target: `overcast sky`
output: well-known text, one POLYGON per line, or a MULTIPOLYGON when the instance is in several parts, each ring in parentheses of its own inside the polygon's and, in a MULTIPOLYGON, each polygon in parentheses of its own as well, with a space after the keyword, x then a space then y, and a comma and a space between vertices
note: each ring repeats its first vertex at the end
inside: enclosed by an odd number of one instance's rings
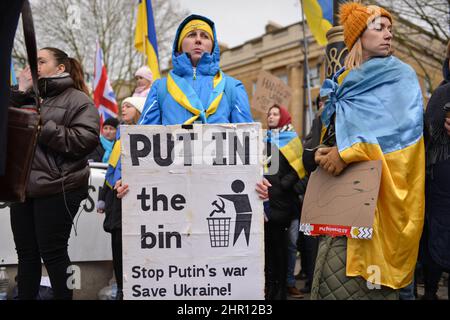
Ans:
POLYGON ((270 20, 275 22, 283 26, 286 26, 301 20, 299 0, 171 0, 180 3, 182 7, 188 10, 192 13, 200 14, 206 16, 215 22, 218 40, 232 47, 239 45, 250 39, 263 35, 265 32, 265 25, 270 20))

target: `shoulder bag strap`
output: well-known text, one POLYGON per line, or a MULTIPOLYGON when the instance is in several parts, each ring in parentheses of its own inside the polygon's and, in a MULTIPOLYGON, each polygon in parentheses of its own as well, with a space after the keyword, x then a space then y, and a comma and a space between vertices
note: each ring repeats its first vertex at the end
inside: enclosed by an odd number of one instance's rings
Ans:
POLYGON ((38 85, 37 55, 37 52, 35 34, 33 20, 29 1, 25 0, 22 9, 22 19, 24 34, 25 41, 27 52, 28 60, 30 67, 32 78, 33 85, 33 89, 35 93, 35 96, 37 111, 40 112, 40 97, 38 85))

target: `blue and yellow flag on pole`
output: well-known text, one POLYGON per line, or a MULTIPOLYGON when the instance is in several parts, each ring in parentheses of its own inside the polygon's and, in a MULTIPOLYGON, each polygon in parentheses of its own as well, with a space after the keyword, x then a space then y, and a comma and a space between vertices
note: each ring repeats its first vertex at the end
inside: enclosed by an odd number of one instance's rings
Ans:
POLYGON ((135 48, 146 56, 148 60, 148 65, 152 72, 154 81, 155 80, 160 78, 158 56, 158 49, 157 42, 155 25, 153 15, 151 0, 140 0, 138 6, 137 18, 135 34, 135 48))
POLYGON ((333 0, 300 0, 304 14, 305 14, 307 23, 314 37, 319 44, 323 46, 327 44, 326 34, 328 30, 332 27, 333 23, 333 0))

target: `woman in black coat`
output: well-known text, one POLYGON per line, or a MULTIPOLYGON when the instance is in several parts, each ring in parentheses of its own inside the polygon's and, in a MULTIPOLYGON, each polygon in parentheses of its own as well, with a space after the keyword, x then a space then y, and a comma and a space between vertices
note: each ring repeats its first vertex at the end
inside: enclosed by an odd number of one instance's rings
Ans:
POLYGON ((288 234, 287 229, 293 219, 299 219, 301 210, 300 201, 294 187, 304 175, 304 170, 301 161, 302 148, 301 143, 291 124, 291 117, 286 109, 275 104, 268 111, 267 121, 269 129, 267 133, 267 160, 265 177, 271 185, 268 190, 269 200, 265 202, 265 209, 266 221, 265 225, 266 273, 266 299, 270 300, 279 299, 286 299, 287 282, 286 284, 288 255, 288 234), (298 158, 290 159, 288 154, 296 154, 298 158), (286 148, 290 149, 291 153, 285 153, 286 148))
POLYGON ((426 208, 425 223, 421 243, 421 259, 423 264, 425 293, 422 299, 437 299, 436 293, 438 289, 438 284, 443 271, 450 272, 450 131, 450 114, 446 117, 444 109, 445 104, 450 108, 450 75, 449 68, 450 46, 449 42, 447 58, 444 62, 443 68, 444 80, 434 92, 430 99, 425 113, 426 161, 426 208))
MULTIPOLYGON (((38 85, 42 101, 40 113, 42 123, 32 163, 31 171, 27 184, 26 202, 11 204, 11 225, 18 258, 18 295, 20 300, 31 300, 37 298, 42 271, 41 258, 44 263, 50 279, 55 299, 71 300, 73 296, 73 288, 69 286, 72 266, 68 253, 68 244, 74 218, 78 211, 81 201, 87 197, 90 172, 87 155, 97 146, 99 138, 99 116, 84 81, 84 74, 81 64, 58 48, 46 47, 38 51, 38 85)), ((27 68, 19 74, 17 90, 11 90, 10 104, 19 107, 25 105, 27 101, 33 101, 35 95, 33 91, 30 70, 27 68)))

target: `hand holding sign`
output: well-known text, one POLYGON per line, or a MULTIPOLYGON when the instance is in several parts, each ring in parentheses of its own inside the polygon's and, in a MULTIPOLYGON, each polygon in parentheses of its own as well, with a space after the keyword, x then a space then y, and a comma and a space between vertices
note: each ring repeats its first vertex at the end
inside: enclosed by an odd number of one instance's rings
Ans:
POLYGON ((337 147, 324 147, 320 148, 316 151, 315 158, 316 163, 326 171, 331 174, 335 176, 339 175, 346 167, 347 165, 342 159, 339 154, 337 147))
POLYGON ((127 194, 129 190, 128 187, 129 187, 128 184, 126 184, 122 185, 122 180, 118 180, 115 185, 113 189, 117 191, 117 198, 121 199, 127 194))
POLYGON ((263 211, 262 203, 251 189, 261 180, 262 166, 262 134, 259 123, 246 124, 194 125, 188 128, 180 126, 125 126, 122 132, 122 180, 116 186, 118 196, 123 197, 122 204, 123 255, 124 295, 126 299, 264 299, 264 247, 263 218, 259 213, 263 211), (122 184, 125 180, 130 185, 122 184))
POLYGON ((260 199, 264 200, 268 199, 268 188, 272 186, 269 181, 265 178, 263 178, 262 181, 257 183, 255 189, 260 199))

